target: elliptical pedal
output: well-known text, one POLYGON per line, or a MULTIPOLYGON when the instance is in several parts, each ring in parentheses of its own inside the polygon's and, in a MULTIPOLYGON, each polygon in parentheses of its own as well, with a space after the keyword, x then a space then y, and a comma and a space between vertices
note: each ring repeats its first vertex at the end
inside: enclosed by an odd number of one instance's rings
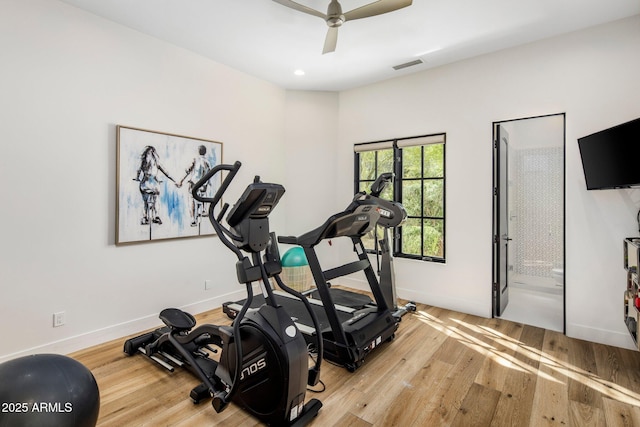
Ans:
POLYGON ((189 331, 196 325, 196 321, 194 317, 190 314, 179 309, 175 308, 168 308, 161 311, 159 317, 170 329, 178 332, 189 331))

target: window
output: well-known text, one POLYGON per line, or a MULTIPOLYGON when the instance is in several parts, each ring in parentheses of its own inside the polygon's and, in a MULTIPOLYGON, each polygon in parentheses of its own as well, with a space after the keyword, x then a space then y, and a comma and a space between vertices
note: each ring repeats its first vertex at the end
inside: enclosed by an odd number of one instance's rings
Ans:
MULTIPOLYGON (((355 190, 370 192, 370 186, 381 173, 393 172, 395 177, 393 186, 387 187, 381 195, 384 199, 396 201, 402 204, 407 211, 408 217, 404 224, 397 230, 393 242, 393 251, 395 256, 441 262, 445 262, 445 134, 432 135, 360 144, 355 144, 355 190)), ((362 238, 367 250, 375 252, 377 248, 376 240, 373 235, 362 238)), ((377 235, 382 236, 378 230, 377 235)))

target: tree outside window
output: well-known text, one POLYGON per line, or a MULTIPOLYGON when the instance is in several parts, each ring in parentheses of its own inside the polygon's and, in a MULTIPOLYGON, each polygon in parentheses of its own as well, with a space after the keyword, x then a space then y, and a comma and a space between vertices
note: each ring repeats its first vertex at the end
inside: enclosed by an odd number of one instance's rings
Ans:
MULTIPOLYGON (((369 143, 355 145, 355 190, 370 192, 370 186, 381 173, 394 172, 394 185, 386 188, 380 197, 401 203, 409 214, 405 223, 395 231, 393 244, 394 256, 441 262, 445 262, 445 134, 440 134, 369 143)), ((374 252, 378 250, 374 233, 362 239, 366 248, 374 252)), ((383 235, 378 231, 378 238, 383 235)))

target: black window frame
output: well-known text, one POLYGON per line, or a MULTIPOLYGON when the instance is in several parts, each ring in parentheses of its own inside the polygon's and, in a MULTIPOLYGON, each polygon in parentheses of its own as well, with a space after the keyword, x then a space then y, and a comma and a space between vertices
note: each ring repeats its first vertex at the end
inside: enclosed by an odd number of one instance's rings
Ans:
MULTIPOLYGON (((366 190, 368 194, 370 185, 380 173, 378 169, 378 151, 393 149, 393 171, 394 175, 393 186, 393 201, 402 203, 403 198, 402 190, 404 181, 421 181, 421 192, 420 211, 421 215, 409 215, 408 219, 420 219, 420 255, 402 252, 402 225, 392 232, 392 249, 394 257, 413 259, 441 263, 446 263, 446 133, 438 133, 418 136, 355 144, 354 149, 354 193, 361 191, 362 183, 367 183, 366 190), (424 212, 424 181, 442 181, 442 216, 427 216, 424 212), (442 221, 442 257, 425 254, 424 240, 425 220, 433 220, 442 221), (403 159, 402 152, 404 148, 400 146, 405 140, 411 146, 421 146, 421 176, 416 178, 403 178, 403 159), (439 144, 443 146, 442 155, 442 177, 424 177, 424 146, 439 144), (376 159, 375 164, 376 170, 373 179, 360 179, 360 157, 362 152, 371 152, 375 152, 376 159), (442 142, 422 143, 411 144, 411 140, 440 137, 442 142), (367 146, 372 148, 367 150, 367 146)), ((374 241, 374 249, 366 248, 368 253, 379 253, 378 242, 374 241)))

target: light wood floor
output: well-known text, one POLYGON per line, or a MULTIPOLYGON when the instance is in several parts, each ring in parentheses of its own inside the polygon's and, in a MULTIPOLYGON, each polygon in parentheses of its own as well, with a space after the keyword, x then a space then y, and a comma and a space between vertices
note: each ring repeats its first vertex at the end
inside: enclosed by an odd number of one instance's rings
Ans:
MULTIPOLYGON (((394 341, 381 347, 354 374, 331 364, 324 364, 321 377, 327 390, 319 394, 309 393, 307 398, 316 397, 324 403, 312 426, 581 426, 640 426, 640 353, 568 338, 562 334, 498 319, 487 319, 418 304, 418 311, 404 316, 394 341)), ((185 371, 167 372, 140 356, 128 357, 121 351, 124 338, 70 355, 92 370, 99 385, 101 395, 100 426, 255 426, 260 424, 232 404, 218 415, 207 401, 197 406, 191 403, 188 393, 199 382, 185 371)), ((200 322, 229 324, 229 319, 219 309, 196 316, 200 322)))

